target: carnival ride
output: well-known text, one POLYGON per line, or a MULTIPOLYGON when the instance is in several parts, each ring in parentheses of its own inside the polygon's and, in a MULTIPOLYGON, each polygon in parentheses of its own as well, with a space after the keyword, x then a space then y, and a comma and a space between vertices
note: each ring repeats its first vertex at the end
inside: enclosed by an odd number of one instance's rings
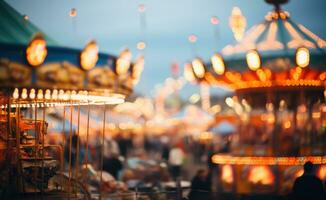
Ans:
POLYGON ((289 192, 295 178, 302 174, 302 166, 307 160, 317 165, 317 175, 325 181, 326 155, 326 128, 326 108, 325 101, 326 73, 325 69, 326 57, 325 49, 326 42, 313 33, 304 26, 296 23, 292 20, 289 13, 281 9, 281 5, 288 0, 265 0, 274 5, 275 9, 267 14, 262 22, 252 27, 239 42, 233 45, 228 45, 222 49, 221 54, 217 53, 212 56, 210 64, 203 62, 200 58, 196 58, 190 63, 185 65, 184 74, 188 81, 211 86, 223 86, 234 90, 235 96, 226 98, 226 104, 234 110, 234 115, 216 114, 216 123, 226 120, 236 125, 237 129, 232 140, 231 150, 230 154, 217 154, 212 157, 212 161, 221 167, 221 175, 222 191, 244 194, 261 193, 270 193, 285 194, 289 192))
MULTIPOLYGON (((134 85, 139 80, 144 64, 144 57, 140 57, 132 64, 131 53, 127 48, 117 57, 98 52, 98 47, 94 40, 88 43, 83 50, 61 47, 53 40, 30 22, 27 16, 22 16, 5 2, 0 0, 0 25, 4 31, 0 31, 0 172, 1 179, 0 184, 1 199, 14 198, 29 198, 29 194, 40 199, 41 197, 63 199, 69 198, 80 199, 90 199, 91 195, 87 183, 89 167, 89 160, 78 161, 81 146, 77 140, 76 165, 73 166, 72 149, 73 135, 80 135, 80 109, 85 106, 89 116, 91 106, 102 107, 103 115, 103 128, 101 132, 102 146, 105 134, 107 104, 118 104, 124 102, 125 97, 131 93, 134 85), (50 145, 45 142, 48 124, 47 119, 47 109, 54 108, 62 108, 63 115, 68 114, 70 121, 67 135, 63 133, 62 140, 59 145, 50 145), (69 162, 65 164, 64 157, 65 153, 69 155, 69 162), (72 119, 77 119, 76 128, 74 131, 72 119), (78 117, 72 117, 77 113, 78 117), (67 146, 68 152, 64 152, 67 146)), ((101 199, 103 181, 102 172, 93 174, 99 186, 96 192, 101 199)), ((86 130, 86 150, 88 150, 89 120, 87 121, 86 130)), ((62 129, 65 133, 67 123, 63 119, 62 129)))

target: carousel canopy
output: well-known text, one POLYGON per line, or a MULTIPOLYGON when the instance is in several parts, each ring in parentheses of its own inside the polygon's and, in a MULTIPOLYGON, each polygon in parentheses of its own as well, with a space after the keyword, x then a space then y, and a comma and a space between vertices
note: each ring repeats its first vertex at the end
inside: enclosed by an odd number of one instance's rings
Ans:
POLYGON ((268 0, 265 2, 275 4, 275 10, 267 14, 264 21, 252 27, 245 35, 242 40, 232 45, 231 44, 222 49, 221 54, 217 53, 211 57, 211 63, 206 64, 199 58, 195 58, 192 62, 191 67, 186 65, 185 70, 185 74, 188 80, 216 86, 224 86, 239 91, 247 91, 251 89, 280 88, 287 89, 313 88, 321 92, 325 86, 326 74, 325 68, 326 58, 326 41, 320 38, 305 27, 292 21, 288 12, 281 10, 280 3, 284 3, 288 1, 268 0))
POLYGON ((41 30, 33 24, 29 20, 28 16, 23 16, 4 1, 0 0, 0 28, 1 26, 0 33, 0 43, 18 44, 22 44, 27 45, 30 41, 33 36, 37 33, 42 33, 47 42, 47 45, 52 46, 57 46, 58 44, 41 30))
POLYGON ((140 76, 143 69, 144 59, 141 55, 133 64, 132 61, 132 53, 127 49, 123 50, 118 57, 99 52, 98 46, 94 40, 88 42, 83 50, 63 47, 59 47, 56 42, 31 23, 27 16, 23 16, 5 2, 0 0, 0 80, 0 100, 4 105, 8 102, 6 97, 11 96, 14 104, 19 103, 30 107, 32 103, 38 106, 50 106, 54 103, 85 104, 114 104, 123 102, 125 96, 131 93, 134 85, 138 82, 140 76))

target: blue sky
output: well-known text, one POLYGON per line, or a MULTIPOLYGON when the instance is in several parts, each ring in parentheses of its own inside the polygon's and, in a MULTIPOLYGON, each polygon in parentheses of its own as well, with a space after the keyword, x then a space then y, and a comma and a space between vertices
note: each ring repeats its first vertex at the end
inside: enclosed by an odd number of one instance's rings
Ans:
MULTIPOLYGON (((145 52, 146 62, 145 69, 140 82, 135 89, 148 96, 156 84, 161 83, 171 74, 170 69, 171 62, 178 62, 182 68, 183 63, 194 57, 187 39, 190 34, 197 34, 198 40, 196 47, 196 54, 207 60, 213 52, 218 51, 227 44, 234 42, 233 36, 227 22, 234 5, 240 7, 247 20, 248 28, 264 19, 265 14, 273 8, 262 0, 138 0, 31 0, 5 0, 22 14, 27 14, 32 22, 43 30, 54 39, 64 46, 82 48, 89 39, 96 39, 101 51, 114 54, 118 54, 123 47, 129 47, 135 56, 139 53, 136 48, 137 41, 145 38, 147 46, 145 52), (140 28, 140 19, 137 9, 139 4, 145 4, 147 26, 144 33, 140 28), (210 22, 211 15, 220 18, 218 42, 214 39, 213 28, 210 22), (68 13, 71 8, 76 8, 78 14, 76 18, 69 17, 68 13)), ((289 11, 293 20, 304 25, 322 38, 326 39, 326 28, 324 20, 326 19, 326 0, 292 0, 282 8, 289 11)), ((197 91, 197 87, 187 85, 181 94, 186 97, 197 91)), ((215 88, 212 92, 218 94, 222 91, 215 88)))

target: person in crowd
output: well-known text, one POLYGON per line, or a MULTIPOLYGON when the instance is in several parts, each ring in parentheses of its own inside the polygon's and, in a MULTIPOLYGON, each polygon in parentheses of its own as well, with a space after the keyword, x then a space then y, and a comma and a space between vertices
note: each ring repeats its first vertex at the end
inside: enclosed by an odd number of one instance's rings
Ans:
POLYGON ((171 149, 171 150, 169 154, 169 159, 168 159, 171 171, 172 176, 175 180, 181 175, 181 171, 184 157, 184 154, 182 149, 176 145, 171 149))
POLYGON ((162 160, 167 161, 168 161, 169 158, 170 148, 168 144, 164 144, 162 148, 162 156, 161 154, 162 160))
POLYGON ((118 178, 119 173, 123 168, 123 163, 119 160, 118 155, 119 154, 112 154, 109 158, 105 159, 103 165, 103 170, 109 173, 117 180, 118 178))
POLYGON ((120 154, 119 146, 117 142, 114 139, 110 138, 106 138, 104 144, 104 160, 107 159, 109 159, 113 154, 118 155, 120 154))
POLYGON ((189 200, 203 200, 201 199, 210 200, 211 198, 211 181, 210 174, 207 170, 201 169, 199 169, 196 174, 193 178, 191 182, 191 189, 189 195, 189 200))
POLYGON ((304 164, 304 174, 296 179, 293 186, 292 193, 292 199, 295 200, 310 200, 308 199, 319 200, 326 199, 324 186, 322 182, 314 173, 314 166, 312 162, 309 161, 304 164))
MULTIPOLYGON (((65 146, 64 157, 67 164, 69 165, 69 159, 71 159, 71 166, 74 167, 76 166, 77 158, 77 144, 79 141, 80 143, 79 138, 75 133, 71 138, 71 150, 70 147, 70 137, 67 138, 65 146), (71 158, 70 156, 71 153, 71 158)), ((79 153, 78 151, 79 159, 79 164, 81 164, 82 163, 84 158, 85 158, 85 152, 86 154, 84 147, 83 149, 81 145, 79 147, 79 153)))

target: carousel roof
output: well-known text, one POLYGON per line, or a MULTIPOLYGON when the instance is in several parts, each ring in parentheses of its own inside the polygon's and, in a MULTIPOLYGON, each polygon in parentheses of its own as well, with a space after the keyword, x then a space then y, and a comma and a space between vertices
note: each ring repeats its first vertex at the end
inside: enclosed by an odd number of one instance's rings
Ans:
POLYGON ((256 49, 261 53, 266 52, 273 53, 277 52, 285 54, 281 51, 285 51, 294 50, 302 46, 304 46, 310 49, 321 49, 326 47, 326 41, 322 39, 312 32, 307 28, 301 24, 297 24, 290 18, 290 14, 288 12, 280 10, 281 11, 274 11, 270 12, 265 16, 265 20, 249 29, 242 40, 236 44, 230 45, 225 46, 222 50, 222 54, 226 56, 237 54, 243 54, 252 49, 256 49))
POLYGON ((42 33, 47 42, 48 46, 56 46, 59 44, 52 39, 52 38, 47 35, 40 29, 31 22, 26 15, 22 15, 4 1, 0 0, 0 28, 1 26, 0 33, 0 43, 19 44, 23 44, 27 45, 36 33, 42 33))
POLYGON ((288 12, 281 10, 279 2, 284 3, 283 0, 270 0, 275 6, 275 10, 267 14, 264 21, 254 26, 247 32, 242 40, 235 44, 229 45, 222 49, 221 54, 216 53, 211 58, 211 63, 204 64, 200 58, 197 58, 192 61, 192 67, 185 66, 185 75, 187 80, 191 81, 195 80, 201 83, 218 86, 224 86, 236 90, 240 90, 264 88, 287 88, 292 89, 306 87, 313 87, 321 91, 325 87, 326 73, 325 69, 326 57, 326 41, 320 38, 305 27, 292 21, 288 12))

